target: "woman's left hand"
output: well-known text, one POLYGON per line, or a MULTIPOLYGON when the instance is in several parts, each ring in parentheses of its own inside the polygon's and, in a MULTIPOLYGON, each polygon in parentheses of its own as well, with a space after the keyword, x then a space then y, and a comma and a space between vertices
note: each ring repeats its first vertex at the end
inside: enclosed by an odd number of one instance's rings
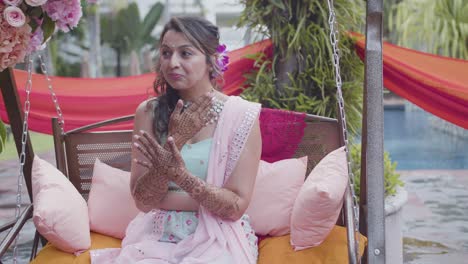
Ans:
MULTIPOLYGON (((173 137, 176 145, 180 150, 183 145, 203 128, 212 117, 213 113, 209 110, 211 109, 214 96, 212 91, 201 96, 183 111, 183 101, 179 100, 176 105, 175 108, 170 117, 168 128, 168 135, 173 137)), ((169 146, 165 145, 165 149, 169 149, 169 146)))
POLYGON ((175 182, 180 177, 187 172, 186 169, 185 164, 177 147, 172 137, 169 137, 166 144, 169 144, 169 148, 165 149, 153 138, 145 131, 140 131, 140 135, 134 137, 139 141, 134 143, 135 147, 146 157, 148 161, 135 160, 135 162, 149 169, 162 176, 166 177, 170 180, 175 182))

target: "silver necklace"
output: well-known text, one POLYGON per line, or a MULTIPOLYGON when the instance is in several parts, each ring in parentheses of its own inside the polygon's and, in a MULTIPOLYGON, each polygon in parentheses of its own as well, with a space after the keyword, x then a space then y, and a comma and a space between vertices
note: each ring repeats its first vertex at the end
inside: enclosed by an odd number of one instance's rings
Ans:
POLYGON ((218 119, 224 107, 224 102, 221 100, 215 97, 213 97, 212 104, 208 114, 208 118, 207 122, 211 124, 212 124, 218 121, 218 119))
POLYGON ((193 103, 190 101, 185 101, 183 105, 183 110, 185 110, 193 103))
MULTIPOLYGON (((205 119, 207 125, 208 124, 212 124, 218 121, 220 113, 221 113, 224 107, 224 101, 221 100, 215 97, 212 98, 211 106, 209 110, 205 119)), ((184 111, 188 108, 194 103, 190 101, 185 101, 183 105, 183 111, 184 111)))

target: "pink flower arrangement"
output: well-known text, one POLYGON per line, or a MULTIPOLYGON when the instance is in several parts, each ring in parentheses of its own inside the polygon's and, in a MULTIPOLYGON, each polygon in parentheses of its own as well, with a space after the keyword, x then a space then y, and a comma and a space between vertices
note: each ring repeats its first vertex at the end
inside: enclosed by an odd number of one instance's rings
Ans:
POLYGON ((80 1, 72 0, 48 0, 46 4, 43 7, 44 10, 52 20, 56 22, 57 27, 64 32, 68 32, 72 28, 76 27, 82 15, 82 10, 81 6, 80 1))
POLYGON ((31 34, 31 27, 25 23, 21 26, 17 27, 11 26, 7 19, 4 19, 5 14, 6 6, 0 3, 0 13, 3 14, 0 18, 0 71, 3 71, 5 68, 14 66, 18 61, 24 61, 27 49, 29 45, 31 34))
POLYGON ((0 72, 9 67, 13 67, 18 63, 24 61, 25 56, 33 52, 44 48, 46 43, 57 29, 67 32, 77 26, 82 14, 82 10, 80 0, 0 0, 0 72))

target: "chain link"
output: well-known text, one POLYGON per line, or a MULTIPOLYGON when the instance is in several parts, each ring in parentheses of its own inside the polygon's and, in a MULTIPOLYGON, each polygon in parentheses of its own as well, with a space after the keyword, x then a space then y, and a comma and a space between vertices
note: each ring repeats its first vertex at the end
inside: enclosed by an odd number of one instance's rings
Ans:
MULTIPOLYGON (((330 29, 330 42, 332 46, 333 50, 333 62, 335 70, 335 79, 337 90, 337 96, 342 125, 342 131, 345 145, 345 149, 347 160, 348 171, 350 183, 350 189, 353 199, 353 214, 355 225, 353 228, 354 233, 357 233, 359 228, 359 207, 357 199, 354 188, 354 175, 352 171, 352 161, 348 145, 349 145, 347 129, 346 118, 344 106, 344 101, 342 91, 342 83, 340 69, 340 51, 338 47, 339 40, 338 35, 338 31, 335 26, 337 22, 335 12, 333 5, 333 0, 327 0, 328 4, 329 12, 329 17, 328 21, 330 29)), ((356 239, 356 249, 359 249, 358 239, 356 239)))
MULTIPOLYGON (((20 215, 22 203, 22 194, 24 174, 24 168, 26 157, 26 146, 28 135, 28 121, 30 109, 30 96, 32 89, 32 70, 34 59, 32 54, 28 56, 27 65, 28 76, 25 89, 26 93, 26 99, 23 107, 24 115, 21 143, 20 165, 18 178, 17 179, 17 192, 16 197, 15 218, 18 222, 20 215)), ((18 245, 18 241, 20 236, 19 232, 15 239, 13 246, 13 263, 17 264, 18 245)))
POLYGON ((48 87, 49 90, 57 113, 58 119, 58 123, 61 130, 62 134, 64 134, 64 125, 65 123, 60 106, 59 107, 58 99, 53 89, 52 82, 48 74, 47 68, 42 57, 39 53, 38 57, 39 57, 41 69, 46 79, 48 87))

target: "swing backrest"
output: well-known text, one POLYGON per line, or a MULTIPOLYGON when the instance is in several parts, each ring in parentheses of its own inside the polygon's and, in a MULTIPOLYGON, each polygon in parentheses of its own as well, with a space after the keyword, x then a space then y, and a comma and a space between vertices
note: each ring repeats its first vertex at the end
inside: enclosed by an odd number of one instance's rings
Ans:
POLYGON ((83 197, 87 200, 91 185, 93 168, 96 158, 113 167, 128 171, 130 171, 131 147, 131 142, 132 130, 93 132, 96 129, 111 125, 133 120, 133 115, 104 121, 79 128, 62 134, 60 127, 56 118, 52 118, 53 133, 57 167, 61 172, 65 174, 83 197))
MULTIPOLYGON (((62 171, 69 179, 86 200, 87 200, 91 184, 93 168, 96 158, 113 167, 122 169, 128 171, 130 170, 131 138, 132 131, 117 131, 91 132, 96 129, 132 120, 134 116, 127 116, 97 123, 76 129, 62 134, 60 128, 56 119, 53 119, 53 131, 57 164, 58 169, 62 171)), ((266 116, 267 112, 271 116, 280 115, 286 113, 291 114, 291 117, 299 115, 305 121, 304 134, 298 145, 294 154, 294 157, 308 156, 308 174, 313 168, 325 155, 341 146, 342 142, 339 130, 339 125, 336 119, 334 119, 311 115, 307 115, 279 110, 263 109, 261 115, 266 116)), ((277 126, 275 118, 271 118, 263 122, 261 117, 260 127, 261 125, 262 135, 265 130, 279 130, 275 127, 272 129, 271 125, 277 126)), ((290 122, 291 118, 284 118, 284 116, 278 121, 288 120, 286 126, 287 127, 295 125, 290 122)), ((284 133, 284 131, 277 131, 279 134, 284 133)))

